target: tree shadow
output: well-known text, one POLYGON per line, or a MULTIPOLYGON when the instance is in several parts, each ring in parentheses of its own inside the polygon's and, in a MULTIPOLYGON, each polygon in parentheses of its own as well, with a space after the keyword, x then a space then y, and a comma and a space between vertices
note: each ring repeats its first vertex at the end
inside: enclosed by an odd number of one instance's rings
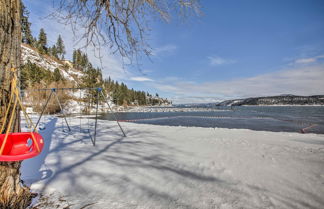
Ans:
POLYGON ((71 127, 71 133, 51 133, 51 146, 43 160, 47 155, 46 163, 49 169, 42 171, 37 170, 44 178, 40 178, 32 183, 42 180, 39 185, 40 192, 46 193, 54 189, 64 193, 74 199, 76 207, 91 203, 95 203, 96 208, 106 208, 103 204, 112 203, 111 209, 114 203, 119 203, 122 208, 136 208, 136 204, 144 208, 211 208, 221 205, 237 208, 258 208, 262 205, 268 207, 267 202, 260 197, 258 202, 248 200, 262 193, 274 199, 282 205, 288 208, 314 208, 318 205, 324 204, 320 197, 302 189, 291 182, 289 188, 305 194, 309 200, 314 201, 314 204, 288 195, 280 195, 273 191, 258 187, 244 184, 224 174, 224 170, 213 168, 208 164, 202 166, 193 160, 197 154, 172 145, 155 131, 143 128, 139 129, 131 128, 127 131, 127 138, 122 137, 117 125, 106 125, 104 121, 100 121, 100 127, 97 133, 97 143, 94 148, 87 132, 80 132, 77 125, 71 127))
POLYGON ((46 125, 46 131, 39 131, 42 136, 44 140, 44 146, 42 152, 37 156, 33 158, 29 159, 23 161, 21 167, 22 178, 25 184, 30 186, 31 184, 44 179, 48 178, 52 175, 52 171, 48 169, 41 170, 42 166, 45 162, 45 160, 50 151, 50 148, 52 140, 52 136, 54 132, 56 124, 58 120, 57 118, 52 118, 46 125))
MULTIPOLYGON (((147 200, 147 205, 154 207, 155 204, 170 204, 172 208, 178 205, 185 208, 196 208, 169 189, 174 187, 187 193, 195 195, 203 193, 206 189, 210 191, 207 198, 212 199, 215 195, 224 196, 234 201, 237 197, 248 196, 248 194, 236 188, 236 183, 231 182, 217 177, 217 172, 214 176, 209 172, 205 173, 199 170, 195 170, 197 167, 179 160, 178 158, 189 158, 194 154, 187 151, 177 149, 162 141, 154 140, 162 137, 156 133, 145 129, 138 130, 134 129, 128 130, 126 138, 122 136, 117 125, 111 127, 99 128, 97 135, 97 144, 94 148, 86 133, 73 134, 73 130, 77 129, 79 126, 71 126, 72 133, 62 140, 62 136, 53 135, 53 139, 56 141, 48 152, 50 156, 48 166, 52 172, 50 177, 41 182, 40 192, 45 193, 53 188, 57 188, 63 186, 66 193, 73 193, 73 198, 78 198, 81 200, 77 204, 87 204, 86 200, 98 201, 110 195, 112 190, 118 193, 125 190, 128 195, 147 200), (94 186, 100 182, 98 187, 106 186, 110 189, 102 191, 94 186), (157 184, 164 184, 168 184, 167 189, 160 188, 157 184), (225 190, 229 190, 231 194, 226 194, 225 190), (86 144, 81 143, 86 141, 86 144)), ((127 208, 130 203, 126 201, 125 203, 127 208)))

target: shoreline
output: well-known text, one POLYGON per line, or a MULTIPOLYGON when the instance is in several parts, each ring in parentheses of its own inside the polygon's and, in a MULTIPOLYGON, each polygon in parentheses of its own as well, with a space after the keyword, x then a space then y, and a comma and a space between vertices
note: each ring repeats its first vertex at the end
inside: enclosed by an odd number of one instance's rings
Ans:
MULTIPOLYGON (((213 127, 201 126, 187 125, 189 126, 183 125, 158 124, 144 123, 136 123, 136 121, 149 120, 153 120, 162 119, 160 118, 141 118, 143 119, 138 119, 120 120, 116 120, 120 123, 127 123, 143 125, 155 126, 168 127, 175 127, 192 128, 196 128, 217 129, 238 130, 247 130, 260 132, 281 133, 295 133, 303 135, 303 134, 307 134, 307 135, 311 134, 318 135, 323 135, 324 137, 324 133, 319 133, 309 132, 306 130, 310 127, 308 126, 303 127, 299 130, 293 131, 284 131, 266 130, 262 130, 247 128, 238 128, 232 127, 234 128, 228 127, 213 127)), ((95 114, 83 115, 77 115, 70 114, 72 115, 67 115, 68 122, 72 118, 80 120, 81 119, 85 120, 88 119, 95 119, 95 114)), ((62 118, 62 116, 60 115, 45 115, 42 117, 47 117, 54 118, 52 117, 62 118)), ((114 120, 110 120, 98 118, 98 121, 107 121, 111 123, 116 123, 116 121, 114 120)), ((176 116, 174 117, 164 117, 167 118, 186 117, 184 116, 176 116)), ((40 122, 40 125, 43 125, 43 122, 40 122)), ((86 123, 88 122, 83 122, 86 123)))
POLYGON ((174 107, 160 107, 145 106, 141 107, 132 107, 128 109, 125 110, 125 112, 204 112, 209 111, 213 112, 218 111, 228 111, 230 110, 225 110, 214 108, 206 108, 188 107, 184 108, 174 107))
MULTIPOLYGON (((240 105, 245 107, 250 106, 254 107, 259 106, 263 106, 268 107, 272 106, 277 107, 290 107, 288 106, 297 107, 324 107, 324 105, 319 105, 321 104, 315 105, 301 105, 295 104, 297 105, 240 105)), ((235 107, 240 107, 238 106, 232 106, 235 107)))
POLYGON ((212 111, 210 112, 225 111, 231 111, 231 108, 244 107, 324 107, 324 105, 244 105, 240 106, 216 106, 212 108, 208 107, 175 107, 177 106, 171 107, 149 106, 133 107, 129 107, 120 112, 202 112, 207 111, 205 112, 212 111))
MULTIPOLYGON (((324 114, 324 109, 321 107, 308 107, 308 109, 301 108, 294 106, 280 108, 282 106, 275 106, 273 109, 266 106, 264 110, 262 107, 256 108, 253 107, 249 108, 244 107, 231 109, 229 108, 223 109, 213 108, 182 108, 174 107, 145 106, 141 107, 137 107, 115 112, 119 122, 124 122, 147 123, 174 127, 178 126, 191 127, 207 127, 214 128, 219 127, 233 129, 245 129, 261 131, 300 133, 309 133, 324 134, 323 119, 317 119, 319 116, 324 114)), ((95 118, 95 111, 93 111, 89 114, 80 114, 80 112, 67 114, 68 117, 89 118, 95 118)), ((115 120, 111 112, 105 112, 99 108, 98 119, 115 120)), ((37 113, 32 116, 37 118, 37 113)))
MULTIPOLYGON (((281 131, 275 131, 261 130, 257 130, 246 128, 235 128, 217 127, 211 127, 193 126, 175 125, 162 125, 158 124, 140 123, 135 123, 131 121, 128 121, 118 120, 119 123, 124 124, 134 124, 152 126, 160 127, 179 128, 195 128, 212 129, 216 131, 218 130, 222 131, 226 130, 229 131, 233 130, 234 131, 251 131, 256 132, 273 133, 292 134, 296 134, 308 136, 309 135, 319 136, 323 136, 324 138, 324 133, 317 133, 307 132, 305 131, 304 133, 296 131, 297 132, 281 131)), ((112 122, 116 122, 114 121, 109 121, 112 122)))

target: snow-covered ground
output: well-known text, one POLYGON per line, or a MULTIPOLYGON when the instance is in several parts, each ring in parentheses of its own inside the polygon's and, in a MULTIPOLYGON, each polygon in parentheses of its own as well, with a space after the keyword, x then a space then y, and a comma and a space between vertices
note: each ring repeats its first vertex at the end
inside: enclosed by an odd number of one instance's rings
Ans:
MULTIPOLYGON (((63 131, 61 118, 47 117, 45 121, 46 129, 40 132, 44 136, 46 144, 42 153, 36 158, 23 161, 22 168, 22 177, 34 192, 39 192, 46 196, 42 198, 44 208, 63 208, 69 206, 73 208, 117 209, 122 208, 159 208, 163 209, 170 208, 324 208, 324 135, 272 132, 217 128, 177 127, 160 126, 128 123, 121 123, 128 137, 123 136, 115 122, 99 120, 96 147, 92 146, 89 135, 86 131, 88 126, 87 119, 83 119, 81 128, 79 118, 68 118, 72 132, 63 131)), ((90 120, 88 124, 93 125, 94 120, 90 120)))

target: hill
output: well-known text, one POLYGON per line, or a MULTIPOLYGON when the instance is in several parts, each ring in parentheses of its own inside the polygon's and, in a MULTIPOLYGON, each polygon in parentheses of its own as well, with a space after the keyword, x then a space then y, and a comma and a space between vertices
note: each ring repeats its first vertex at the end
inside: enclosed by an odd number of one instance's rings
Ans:
MULTIPOLYGON (((127 107, 127 106, 142 105, 167 105, 171 103, 166 99, 160 98, 157 94, 154 96, 146 92, 129 89, 126 84, 115 81, 110 78, 104 79, 100 68, 93 67, 86 54, 79 50, 74 50, 73 55, 73 60, 62 60, 47 53, 42 52, 37 48, 26 44, 22 44, 22 61, 23 65, 21 69, 21 86, 24 91, 27 92, 29 98, 26 97, 25 101, 32 106, 36 107, 36 111, 40 109, 44 100, 47 98, 46 92, 34 92, 35 89, 52 88, 85 88, 84 90, 59 92, 59 96, 63 103, 71 103, 82 102, 84 103, 90 102, 92 106, 96 101, 96 92, 92 90, 86 90, 86 88, 90 88, 102 87, 113 105, 127 107)), ((59 111, 59 106, 57 106, 50 108, 50 112, 55 112, 59 111)), ((84 110, 87 105, 84 104, 84 110)))
POLYGON ((60 60, 52 56, 44 54, 39 53, 37 49, 33 47, 26 44, 21 44, 22 50, 22 61, 24 65, 24 67, 29 64, 33 64, 42 69, 49 71, 54 74, 55 70, 57 69, 62 76, 62 79, 68 80, 72 82, 73 84, 77 85, 80 80, 83 76, 85 76, 84 72, 80 71, 73 67, 73 63, 71 61, 67 60, 60 60))
POLYGON ((215 106, 233 106, 254 105, 324 105, 324 95, 303 96, 289 95, 280 95, 278 96, 259 97, 251 98, 230 100, 227 100, 219 103, 215 106))

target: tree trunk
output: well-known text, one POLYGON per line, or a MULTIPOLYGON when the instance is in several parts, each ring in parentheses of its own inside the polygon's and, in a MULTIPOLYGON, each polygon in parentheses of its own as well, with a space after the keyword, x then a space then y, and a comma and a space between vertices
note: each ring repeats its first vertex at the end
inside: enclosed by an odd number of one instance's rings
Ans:
MULTIPOLYGON (((10 81, 12 77, 12 73, 10 73, 10 69, 13 67, 18 69, 20 65, 21 47, 21 36, 20 13, 20 0, 0 0, 0 116, 1 118, 0 125, 2 125, 2 121, 9 102, 10 88, 10 81)), ((30 205, 32 197, 30 190, 21 183, 19 169, 22 162, 0 162, 0 209, 23 209, 30 205)), ((19 131, 19 112, 17 108, 16 110, 9 110, 16 112, 15 117, 15 122, 12 128, 12 131, 19 131)), ((6 125, 9 121, 5 121, 6 125)))

